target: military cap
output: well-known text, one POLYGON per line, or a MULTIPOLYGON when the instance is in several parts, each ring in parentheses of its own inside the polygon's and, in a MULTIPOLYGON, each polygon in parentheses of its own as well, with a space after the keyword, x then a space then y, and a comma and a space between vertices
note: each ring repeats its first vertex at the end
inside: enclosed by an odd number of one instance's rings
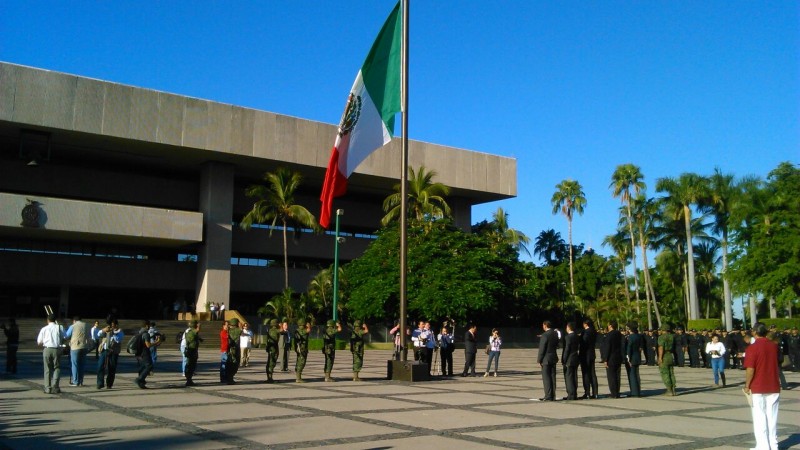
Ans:
POLYGON ((665 323, 661 325, 660 329, 663 331, 672 331, 672 328, 670 324, 666 323, 665 323))
POLYGON ((196 320, 192 320, 189 322, 189 326, 192 328, 196 328, 198 324, 198 321, 196 320))
POLYGON ((278 320, 276 319, 272 319, 269 321, 269 325, 272 327, 277 326, 278 322, 278 320))
POLYGON ((297 325, 300 327, 305 327, 306 323, 305 319, 298 319, 297 321, 297 325))
POLYGON ((229 324, 232 326, 238 326, 238 324, 239 322, 237 318, 233 318, 229 320, 229 324))
POLYGON ((361 320, 355 320, 354 323, 354 327, 360 327, 362 324, 361 320))
POLYGON ((327 326, 330 327, 335 327, 336 324, 334 320, 328 320, 327 322, 327 326))

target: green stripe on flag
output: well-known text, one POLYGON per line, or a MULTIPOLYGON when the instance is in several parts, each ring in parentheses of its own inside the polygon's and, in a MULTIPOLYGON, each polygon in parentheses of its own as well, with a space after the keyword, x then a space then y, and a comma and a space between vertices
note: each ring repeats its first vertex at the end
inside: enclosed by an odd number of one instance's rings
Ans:
POLYGON ((400 93, 401 75, 400 66, 401 62, 402 16, 400 12, 400 3, 399 1, 384 24, 361 69, 362 76, 365 87, 369 94, 389 132, 393 135, 395 115, 400 111, 401 105, 400 93))

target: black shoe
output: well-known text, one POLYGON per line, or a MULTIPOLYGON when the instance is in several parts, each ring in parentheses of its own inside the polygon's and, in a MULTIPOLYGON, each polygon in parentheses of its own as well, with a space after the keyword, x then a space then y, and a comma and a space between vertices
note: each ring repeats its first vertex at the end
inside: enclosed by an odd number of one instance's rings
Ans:
POLYGON ((597 399, 598 397, 597 395, 593 395, 588 398, 592 399, 597 399))
POLYGON ((197 384, 190 380, 185 383, 186 388, 187 387, 196 386, 197 384))
POLYGON ((98 390, 102 389, 105 387, 101 385, 97 385, 96 388, 98 390))
POLYGON ((539 398, 540 403, 541 402, 543 402, 556 401, 553 399, 543 398, 539 398))
POLYGON ((54 389, 52 391, 53 394, 61 394, 61 390, 58 388, 54 389))
POLYGON ((144 383, 140 383, 136 382, 137 386, 141 389, 148 389, 144 383))
POLYGON ((587 394, 583 394, 585 395, 578 397, 578 400, 583 400, 588 399, 591 397, 587 394))

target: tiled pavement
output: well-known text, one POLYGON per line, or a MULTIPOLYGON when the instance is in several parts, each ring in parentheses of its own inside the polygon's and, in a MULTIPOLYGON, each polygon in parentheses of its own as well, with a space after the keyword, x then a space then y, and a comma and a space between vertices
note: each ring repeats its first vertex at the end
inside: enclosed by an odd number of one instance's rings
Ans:
MULTIPOLYGON (((116 450, 178 448, 205 449, 240 448, 331 448, 335 449, 442 448, 475 449, 485 448, 616 449, 649 448, 674 449, 748 448, 754 444, 749 412, 740 390, 744 371, 728 371, 729 388, 712 389, 710 369, 676 368, 680 396, 665 397, 656 367, 641 367, 645 397, 545 403, 530 400, 542 396, 540 372, 535 365, 535 349, 503 349, 500 377, 456 378, 410 384, 385 381, 387 352, 368 350, 360 384, 350 381, 350 354, 340 350, 334 374, 338 383, 322 382, 322 353, 310 353, 303 384, 294 383, 294 373, 280 373, 276 384, 264 384, 265 352, 255 349, 251 367, 241 369, 236 386, 219 385, 215 351, 202 352, 197 388, 182 388, 183 379, 178 372, 178 351, 164 348, 160 352, 157 373, 148 380, 149 390, 140 390, 133 384, 134 358, 124 354, 114 390, 95 390, 93 370, 87 371, 86 387, 69 387, 68 362, 62 362, 62 395, 47 395, 41 391, 41 356, 37 351, 20 353, 20 374, 0 379, 0 447, 17 449, 110 447, 116 450)), ((781 448, 800 448, 800 373, 786 373, 792 389, 782 393, 779 419, 781 448)), ((601 395, 607 393, 604 370, 598 365, 601 395)), ((463 352, 456 352, 456 369, 463 363, 463 352)), ((564 396, 563 381, 558 380, 558 395, 564 396)), ((478 354, 478 367, 486 363, 485 356, 478 354)), ((86 361, 93 367, 93 356, 86 361)))

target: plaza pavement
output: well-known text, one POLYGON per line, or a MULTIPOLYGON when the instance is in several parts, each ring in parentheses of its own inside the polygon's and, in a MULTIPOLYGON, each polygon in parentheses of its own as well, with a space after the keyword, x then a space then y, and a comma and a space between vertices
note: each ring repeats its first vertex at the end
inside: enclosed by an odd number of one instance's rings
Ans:
MULTIPOLYGON (((713 389, 711 370, 676 368, 680 396, 662 397, 663 387, 656 367, 641 367, 644 398, 602 399, 608 393, 604 369, 598 363, 601 399, 542 403, 531 400, 542 396, 541 378, 533 349, 503 349, 499 377, 453 378, 411 384, 385 381, 388 351, 367 350, 361 383, 351 381, 350 352, 339 351, 333 375, 339 382, 323 383, 321 351, 310 353, 303 384, 295 384, 293 372, 278 374, 276 384, 264 384, 265 351, 254 348, 250 367, 240 369, 236 386, 218 384, 217 351, 203 350, 195 388, 182 388, 178 350, 167 344, 161 348, 155 375, 148 379, 148 390, 140 390, 133 384, 135 360, 131 355, 122 355, 114 389, 97 390, 94 386, 94 357, 89 355, 85 387, 69 387, 69 362, 62 360, 61 395, 43 394, 41 352, 21 351, 18 375, 0 377, 0 448, 23 449, 67 448, 162 449, 298 448, 369 449, 453 448, 462 449, 507 448, 584 449, 725 449, 748 448, 754 445, 749 410, 741 393, 744 371, 728 370, 729 387, 713 389)), ((785 374, 793 389, 781 393, 778 435, 782 448, 800 448, 800 373, 785 374)), ((463 349, 455 353, 456 373, 463 364, 463 349)), ((479 353, 477 367, 481 376, 487 357, 479 353)), ((565 396, 563 380, 558 379, 558 398, 565 396)), ((623 372, 623 387, 628 383, 623 372)))

